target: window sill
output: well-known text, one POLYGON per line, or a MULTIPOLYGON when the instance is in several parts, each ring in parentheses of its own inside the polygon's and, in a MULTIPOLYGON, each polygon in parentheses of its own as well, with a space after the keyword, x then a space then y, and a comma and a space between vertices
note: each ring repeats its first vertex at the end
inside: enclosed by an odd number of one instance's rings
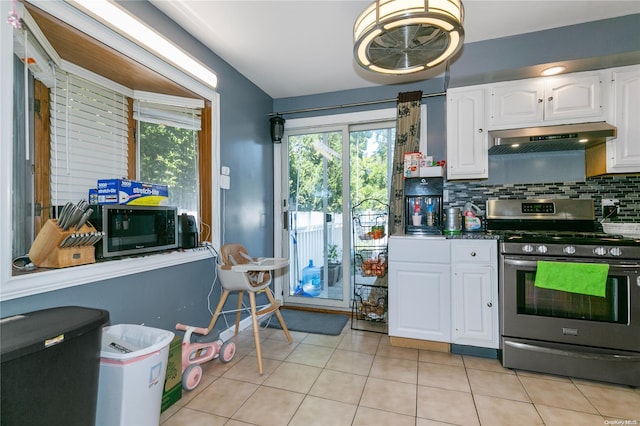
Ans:
POLYGON ((100 281, 171 266, 213 258, 213 252, 203 246, 199 248, 158 253, 91 264, 24 274, 10 278, 7 282, 3 284, 0 293, 0 301, 4 301, 100 281))

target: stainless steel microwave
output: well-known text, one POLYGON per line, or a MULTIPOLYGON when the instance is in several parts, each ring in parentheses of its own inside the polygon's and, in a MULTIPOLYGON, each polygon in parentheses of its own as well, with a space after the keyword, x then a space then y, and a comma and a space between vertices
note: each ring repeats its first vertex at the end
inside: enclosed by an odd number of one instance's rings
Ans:
POLYGON ((134 255, 178 248, 178 231, 177 220, 178 216, 176 207, 164 206, 99 205, 94 207, 94 212, 90 221, 98 231, 102 231, 106 234, 96 245, 96 258, 104 258, 134 255))

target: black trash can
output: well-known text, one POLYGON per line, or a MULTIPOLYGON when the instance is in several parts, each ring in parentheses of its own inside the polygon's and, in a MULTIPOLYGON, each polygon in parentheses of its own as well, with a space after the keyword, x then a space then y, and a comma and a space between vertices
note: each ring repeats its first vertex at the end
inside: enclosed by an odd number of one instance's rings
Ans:
POLYGON ((0 422, 1 426, 24 425, 95 425, 102 331, 109 318, 109 311, 80 307, 59 307, 17 315, 0 320, 0 387, 1 401, 0 422))

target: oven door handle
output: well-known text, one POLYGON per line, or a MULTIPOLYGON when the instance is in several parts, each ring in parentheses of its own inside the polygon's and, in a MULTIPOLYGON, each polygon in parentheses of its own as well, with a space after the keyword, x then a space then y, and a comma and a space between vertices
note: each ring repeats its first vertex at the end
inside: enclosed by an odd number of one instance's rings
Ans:
POLYGON ((536 267, 537 265, 537 261, 535 260, 526 260, 516 259, 505 257, 503 259, 505 265, 510 265, 524 267, 536 267))
POLYGON ((518 342, 508 341, 504 341, 505 345, 513 347, 517 349, 530 351, 547 354, 569 357, 594 360, 600 360, 620 362, 640 362, 640 356, 631 355, 605 354, 569 351, 551 348, 535 345, 518 342))
MULTIPOLYGON (((503 261, 505 265, 515 266, 522 267, 537 267, 537 260, 527 260, 504 257, 503 261)), ((610 264, 610 268, 613 270, 619 269, 622 270, 630 270, 640 268, 640 263, 633 263, 631 264, 610 264)), ((556 259, 559 261, 566 261, 568 260, 562 259, 556 259)), ((550 260, 553 261, 553 259, 550 260)))

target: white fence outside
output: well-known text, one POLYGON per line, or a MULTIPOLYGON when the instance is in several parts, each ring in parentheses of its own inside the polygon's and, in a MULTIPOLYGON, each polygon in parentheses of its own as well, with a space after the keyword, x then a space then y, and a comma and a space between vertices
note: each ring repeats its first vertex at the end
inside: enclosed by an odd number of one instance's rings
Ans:
MULTIPOLYGON (((294 256, 297 260, 297 271, 291 276, 294 282, 301 277, 302 269, 309 264, 309 260, 313 261, 314 266, 323 267, 325 259, 323 236, 324 231, 323 224, 324 214, 321 212, 291 212, 292 217, 291 232, 292 237, 289 243, 289 251, 293 266, 294 256)), ((338 260, 342 261, 343 246, 342 238, 343 226, 342 215, 335 213, 332 217, 332 221, 327 223, 327 236, 328 248, 333 244, 337 245, 338 255, 338 260)))

